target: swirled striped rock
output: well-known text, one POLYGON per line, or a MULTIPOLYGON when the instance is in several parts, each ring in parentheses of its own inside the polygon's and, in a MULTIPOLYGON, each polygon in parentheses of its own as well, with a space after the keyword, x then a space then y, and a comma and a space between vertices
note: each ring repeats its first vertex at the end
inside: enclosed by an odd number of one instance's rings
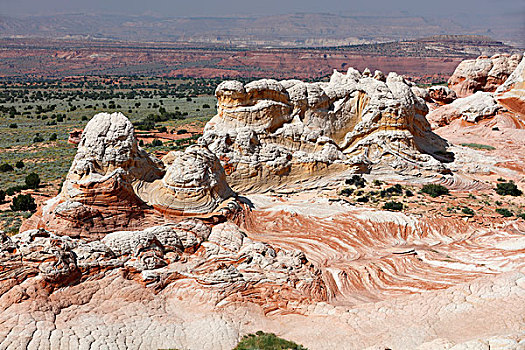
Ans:
POLYGON ((226 199, 234 196, 225 179, 224 170, 215 155, 203 147, 191 147, 184 152, 174 153, 169 164, 165 164, 141 149, 138 145, 132 123, 121 113, 101 113, 94 116, 84 129, 77 153, 59 195, 48 201, 21 229, 44 228, 59 234, 85 238, 90 240, 99 239, 108 233, 124 230, 141 230, 153 224, 177 223, 177 216, 191 214, 211 213, 226 199))

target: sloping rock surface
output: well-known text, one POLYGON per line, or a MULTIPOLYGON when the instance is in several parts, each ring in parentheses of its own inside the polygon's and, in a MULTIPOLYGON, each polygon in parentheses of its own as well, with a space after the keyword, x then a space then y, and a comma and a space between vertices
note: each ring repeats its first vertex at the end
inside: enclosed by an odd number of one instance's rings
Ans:
POLYGON ((498 87, 496 91, 496 97, 499 103, 511 111, 518 114, 522 117, 525 117, 525 56, 517 67, 505 82, 505 83, 498 87))

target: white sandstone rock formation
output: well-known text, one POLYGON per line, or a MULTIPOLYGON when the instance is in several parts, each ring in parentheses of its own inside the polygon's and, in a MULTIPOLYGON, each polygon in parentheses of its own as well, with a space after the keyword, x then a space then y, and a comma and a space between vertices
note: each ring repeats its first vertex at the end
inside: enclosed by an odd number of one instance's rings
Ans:
POLYGON ((386 78, 378 71, 374 77, 362 75, 352 68, 345 74, 335 71, 329 82, 306 83, 296 80, 275 81, 267 79, 252 82, 244 86, 238 81, 226 81, 217 86, 218 114, 206 125, 201 142, 219 157, 226 171, 230 185, 236 190, 260 187, 346 169, 365 170, 420 168, 438 170, 443 168, 442 163, 429 154, 443 154, 446 142, 433 134, 425 118, 428 108, 422 99, 418 98, 402 77, 392 72, 386 78))

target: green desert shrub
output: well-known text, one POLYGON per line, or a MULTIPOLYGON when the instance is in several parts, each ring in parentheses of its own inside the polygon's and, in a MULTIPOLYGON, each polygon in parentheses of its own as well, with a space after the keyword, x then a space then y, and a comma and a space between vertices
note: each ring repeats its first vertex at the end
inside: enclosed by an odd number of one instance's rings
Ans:
POLYGON ((29 194, 24 195, 20 194, 13 198, 11 206, 11 210, 16 211, 35 211, 37 207, 33 197, 29 194))
POLYGON ((344 196, 348 196, 352 195, 352 194, 354 191, 355 190, 350 188, 346 188, 342 190, 341 190, 339 194, 344 196))
POLYGON ((7 188, 6 193, 7 195, 11 196, 22 191, 22 190, 26 189, 26 186, 23 186, 17 185, 15 186, 14 186, 7 188))
POLYGON ((350 178, 345 180, 345 183, 348 185, 353 185, 357 187, 357 188, 361 188, 365 187, 366 183, 366 180, 362 177, 358 175, 354 175, 350 178))
POLYGON ((38 132, 33 139, 33 143, 43 142, 44 140, 44 139, 38 132))
POLYGON ((56 133, 52 133, 49 139, 49 141, 56 141, 57 139, 57 135, 56 133))
POLYGON ((13 171, 14 169, 11 165, 7 163, 4 163, 0 165, 0 172, 6 172, 13 171))
POLYGON ((509 217, 513 216, 513 213, 509 210, 505 208, 497 208, 495 211, 499 214, 503 216, 504 217, 509 217))
POLYGON ((495 150, 495 147, 487 145, 474 143, 464 143, 460 145, 466 147, 467 147, 475 149, 486 150, 495 150))
POLYGON ((38 188, 38 185, 39 187, 41 181, 39 175, 33 172, 34 173, 31 173, 25 177, 25 183, 27 187, 27 188, 34 189, 38 188))
POLYGON ((475 214, 474 210, 471 210, 473 209, 467 207, 463 207, 462 209, 462 213, 470 216, 474 216, 475 214))
POLYGON ((253 334, 244 335, 241 340, 238 344, 233 350, 297 350, 306 350, 306 348, 302 346, 291 341, 286 340, 278 337, 272 333, 266 333, 259 331, 253 334))
POLYGON ((155 147, 162 146, 163 144, 163 142, 162 141, 158 139, 154 139, 151 143, 152 146, 155 147))
POLYGON ((448 195, 449 194, 449 190, 444 186, 437 184, 427 184, 422 187, 421 192, 422 192, 429 195, 434 198, 444 195, 448 195))
POLYGON ((24 168, 25 165, 23 161, 22 160, 18 160, 15 164, 15 167, 19 169, 24 168))
POLYGON ((495 190, 497 194, 504 196, 508 195, 515 196, 520 196, 522 193, 522 191, 518 189, 517 185, 514 182, 510 181, 508 182, 504 182, 498 183, 496 188, 495 190))
POLYGON ((0 203, 4 202, 6 196, 6 192, 4 190, 0 190, 0 203))
POLYGON ((399 202, 393 201, 389 201, 383 205, 383 209, 388 210, 395 211, 399 211, 403 209, 403 204, 399 202))

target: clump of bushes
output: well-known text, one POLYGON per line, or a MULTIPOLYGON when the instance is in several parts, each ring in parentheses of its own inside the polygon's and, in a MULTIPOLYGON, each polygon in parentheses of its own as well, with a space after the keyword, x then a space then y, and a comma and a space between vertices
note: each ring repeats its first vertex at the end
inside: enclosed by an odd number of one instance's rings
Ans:
POLYGON ((11 165, 7 163, 4 163, 0 165, 0 172, 9 172, 14 170, 14 169, 11 165))
POLYGON ((400 184, 396 184, 396 185, 390 187, 384 190, 381 190, 380 192, 380 196, 383 197, 388 197, 392 196, 401 195, 403 194, 403 189, 401 185, 400 184))
POLYGON ((383 205, 383 209, 387 210, 396 211, 401 211, 403 208, 403 204, 399 202, 393 201, 389 201, 383 205))
POLYGON ((259 331, 253 334, 244 335, 241 340, 238 344, 233 350, 256 350, 254 349, 263 350, 306 350, 306 348, 301 345, 295 343, 278 337, 272 333, 266 333, 259 331))
POLYGON ((522 195, 522 191, 518 189, 517 185, 514 182, 510 181, 508 182, 502 182, 498 183, 496 188, 495 190, 497 194, 504 196, 509 195, 514 196, 518 196, 522 195))
POLYGON ((29 194, 23 195, 21 194, 13 198, 11 206, 11 210, 16 211, 35 211, 37 207, 33 197, 29 194))
POLYGON ((154 139, 151 143, 152 146, 155 147, 162 146, 163 144, 163 142, 162 141, 158 139, 154 139))
POLYGON ((33 143, 43 142, 44 140, 44 138, 38 133, 37 133, 34 138, 33 141, 33 143))
POLYGON ((339 194, 341 195, 348 196, 352 195, 352 194, 354 191, 355 190, 350 188, 346 188, 342 190, 341 190, 339 194))
POLYGON ((5 199, 6 195, 6 192, 4 190, 0 190, 0 203, 3 203, 5 199))
POLYGON ((444 195, 448 195, 449 193, 449 189, 444 186, 436 184, 427 184, 422 187, 421 192, 429 195, 434 198, 444 195))
POLYGON ((49 139, 49 141, 56 141, 57 139, 57 135, 58 134, 55 133, 51 134, 51 135, 49 139))
POLYGON ((475 214, 474 210, 471 210, 473 209, 467 207, 463 207, 462 209, 462 213, 469 216, 474 216, 475 214))
POLYGON ((27 188, 32 189, 37 189, 40 184, 41 181, 39 175, 33 172, 34 173, 31 173, 25 177, 25 183, 27 188))
POLYGON ((356 200, 356 201, 361 203, 365 203, 369 202, 369 198, 366 196, 360 196, 362 197, 358 197, 356 200))
POLYGON ((499 214, 503 216, 504 217, 509 217, 513 216, 513 213, 509 210, 505 208, 497 208, 495 211, 499 214))
POLYGON ((15 165, 16 168, 20 169, 24 167, 25 165, 23 161, 22 160, 18 160, 15 165))
POLYGON ((350 178, 345 180, 345 183, 348 185, 353 185, 358 188, 362 188, 366 186, 366 180, 362 177, 358 175, 354 175, 350 178))

